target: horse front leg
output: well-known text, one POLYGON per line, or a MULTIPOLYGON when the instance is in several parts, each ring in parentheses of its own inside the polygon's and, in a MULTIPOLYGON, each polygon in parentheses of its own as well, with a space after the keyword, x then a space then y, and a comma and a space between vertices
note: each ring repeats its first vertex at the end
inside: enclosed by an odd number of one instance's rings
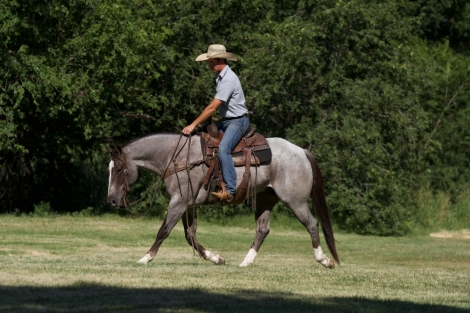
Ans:
POLYGON ((150 262, 155 258, 156 254, 164 240, 168 237, 170 233, 187 208, 187 204, 184 204, 181 198, 176 199, 172 199, 170 202, 167 213, 163 222, 157 234, 155 242, 145 256, 140 259, 137 263, 146 264, 150 262))
POLYGON ((214 263, 218 265, 225 265, 225 260, 223 256, 214 253, 206 249, 198 242, 196 238, 197 220, 197 212, 189 208, 186 213, 182 218, 183 223, 185 232, 185 237, 189 245, 191 246, 198 252, 199 256, 214 263))

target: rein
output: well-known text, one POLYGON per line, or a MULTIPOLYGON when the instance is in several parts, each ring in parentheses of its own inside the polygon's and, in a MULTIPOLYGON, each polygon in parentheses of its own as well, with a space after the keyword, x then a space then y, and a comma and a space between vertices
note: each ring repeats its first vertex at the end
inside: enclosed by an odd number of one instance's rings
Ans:
POLYGON ((189 188, 191 189, 192 201, 193 206, 195 201, 193 187, 190 178, 190 169, 195 166, 205 162, 205 159, 189 163, 189 153, 191 145, 191 136, 186 137, 186 140, 178 151, 178 150, 183 134, 181 134, 173 152, 173 154, 165 168, 165 170, 159 175, 155 174, 152 183, 140 199, 128 204, 127 197, 127 193, 131 190, 128 181, 128 176, 129 172, 127 168, 125 159, 119 155, 115 155, 124 165, 124 185, 122 190, 122 194, 125 210, 134 215, 145 215, 151 208, 155 199, 159 184, 162 180, 176 173, 179 188, 181 197, 182 195, 181 184, 177 173, 184 170, 188 171, 187 172, 189 182, 187 191, 189 195, 189 188), (154 186, 155 187, 150 204, 146 211, 141 213, 138 213, 131 209, 130 207, 143 201, 143 200, 154 186), (185 146, 189 139, 187 159, 186 157, 186 163, 182 164, 175 163, 176 158, 181 152, 185 146), (171 164, 173 162, 173 168, 169 169, 171 164), (157 176, 159 176, 158 182, 157 180, 157 176), (158 184, 155 184, 156 180, 158 184))
MULTIPOLYGON (((143 200, 153 187, 155 183, 157 175, 155 173, 152 183, 141 198, 129 204, 127 203, 127 199, 126 194, 130 191, 130 187, 128 181, 128 175, 129 173, 127 168, 124 168, 124 186, 122 190, 122 196, 124 204, 124 208, 130 213, 134 215, 143 215, 147 213, 150 209, 153 204, 154 199, 158 188, 157 188, 161 180, 161 176, 160 176, 157 184, 155 187, 154 193, 153 193, 151 202, 149 206, 146 211, 142 213, 138 213, 129 208, 136 204, 141 202, 143 200)), ((121 162, 125 165, 126 165, 126 163, 124 158, 120 158, 121 162)))

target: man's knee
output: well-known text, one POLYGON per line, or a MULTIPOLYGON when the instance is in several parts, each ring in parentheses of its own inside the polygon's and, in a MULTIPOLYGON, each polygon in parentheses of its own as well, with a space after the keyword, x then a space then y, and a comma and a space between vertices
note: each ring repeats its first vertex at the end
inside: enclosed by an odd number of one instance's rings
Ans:
POLYGON ((219 148, 219 155, 230 155, 231 153, 231 149, 230 151, 229 147, 220 145, 219 148))
POLYGON ((223 154, 227 155, 231 154, 231 150, 229 146, 229 142, 222 140, 219 145, 219 154, 223 154))

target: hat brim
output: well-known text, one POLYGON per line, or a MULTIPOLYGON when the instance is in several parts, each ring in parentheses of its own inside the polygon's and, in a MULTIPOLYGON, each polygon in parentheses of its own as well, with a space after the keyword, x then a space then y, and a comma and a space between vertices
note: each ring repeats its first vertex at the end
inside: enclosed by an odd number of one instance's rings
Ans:
POLYGON ((231 53, 227 52, 221 52, 223 53, 218 53, 210 56, 209 58, 207 54, 207 53, 202 54, 197 57, 195 61, 205 61, 211 59, 221 58, 226 59, 232 61, 238 61, 238 60, 237 56, 231 53))

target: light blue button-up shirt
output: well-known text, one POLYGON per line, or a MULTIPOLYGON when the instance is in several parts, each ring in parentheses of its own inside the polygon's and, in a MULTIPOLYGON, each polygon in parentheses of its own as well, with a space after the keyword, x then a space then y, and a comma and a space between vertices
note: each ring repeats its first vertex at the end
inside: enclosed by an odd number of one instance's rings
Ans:
POLYGON ((229 118, 241 116, 248 113, 247 107, 246 106, 244 93, 241 84, 237 75, 232 71, 227 64, 218 76, 217 74, 216 81, 216 93, 215 98, 220 100, 223 102, 219 107, 219 113, 221 117, 229 118))

